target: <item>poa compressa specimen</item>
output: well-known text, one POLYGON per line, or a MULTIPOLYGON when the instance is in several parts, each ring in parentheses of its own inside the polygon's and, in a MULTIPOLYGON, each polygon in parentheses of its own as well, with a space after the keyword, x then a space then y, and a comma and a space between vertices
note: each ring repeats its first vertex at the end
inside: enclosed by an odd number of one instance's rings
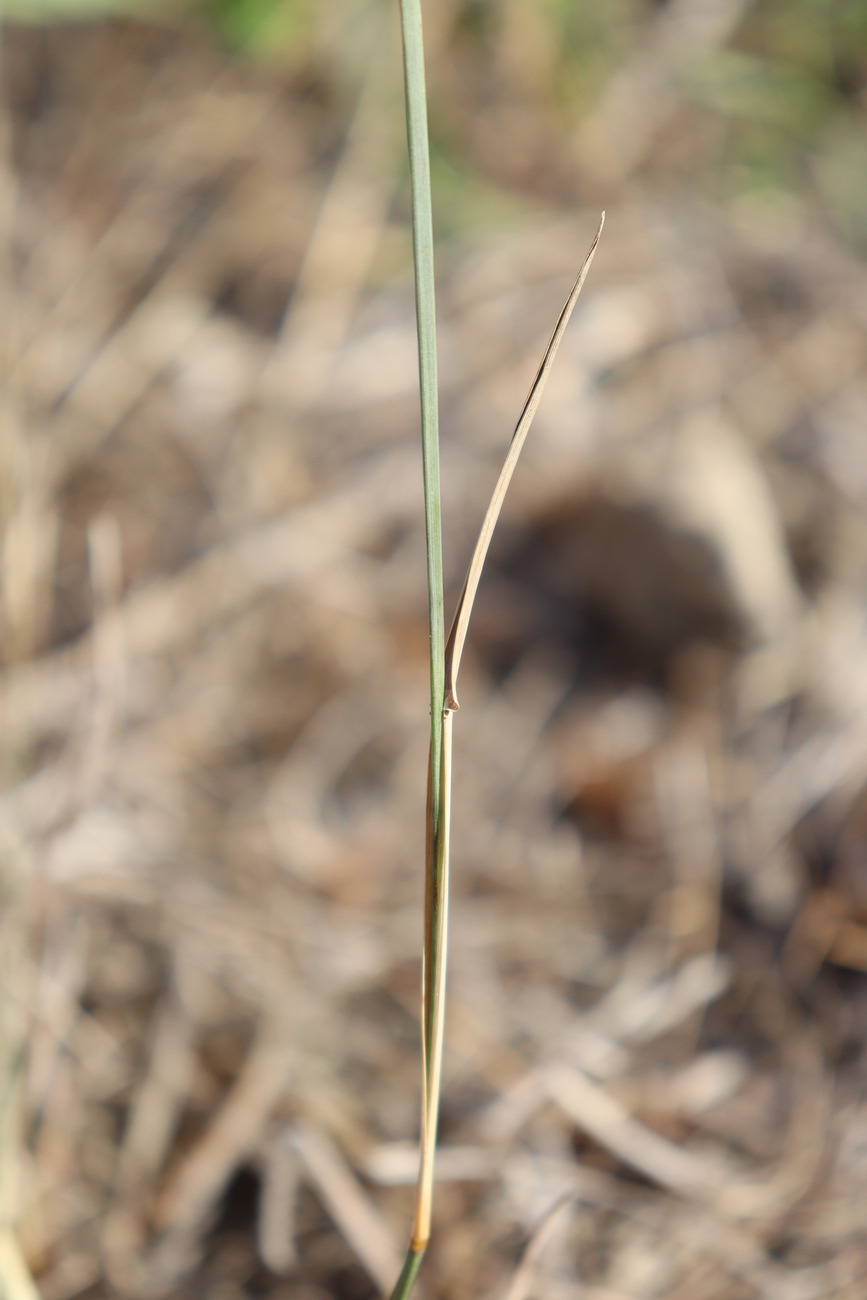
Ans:
POLYGON ((411 186, 414 271, 418 336, 429 615, 431 722, 426 819, 426 873, 422 994, 422 1045, 423 1061, 420 1165, 411 1238, 404 1264, 391 1300, 405 1300, 410 1294, 430 1238, 434 1165, 442 1071, 448 926, 452 741, 453 717, 459 707, 457 691, 459 669, 476 592, 502 505, 556 354, 596 250, 604 222, 604 212, 594 239, 559 317, 513 433, 503 465, 481 527, 447 640, 444 620, 433 243, 429 151, 420 0, 401 0, 407 128, 411 186))

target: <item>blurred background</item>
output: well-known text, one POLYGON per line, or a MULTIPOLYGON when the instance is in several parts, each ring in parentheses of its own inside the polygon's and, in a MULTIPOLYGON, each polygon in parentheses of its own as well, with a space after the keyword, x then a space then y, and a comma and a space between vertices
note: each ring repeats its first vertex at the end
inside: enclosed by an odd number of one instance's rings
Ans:
MULTIPOLYGON (((427 1298, 519 1300, 804 1300, 863 1296, 867 1269, 867 1104, 863 1099, 867 990, 867 9, 861 0, 433 0, 425 5, 438 259, 446 573, 453 600, 509 437, 555 319, 605 206, 607 228, 512 488, 470 634, 457 727, 453 940, 437 1222, 422 1285, 427 1298), (520 1254, 541 1221, 534 1271, 515 1281, 520 1254)), ((165 1296, 214 1300, 368 1300, 393 1282, 411 1214, 420 1073, 418 1003, 427 717, 426 616, 414 321, 397 6, 384 0, 212 0, 187 7, 103 0, 5 0, 0 73, 2 788, 0 1283, 8 1300, 165 1296)))

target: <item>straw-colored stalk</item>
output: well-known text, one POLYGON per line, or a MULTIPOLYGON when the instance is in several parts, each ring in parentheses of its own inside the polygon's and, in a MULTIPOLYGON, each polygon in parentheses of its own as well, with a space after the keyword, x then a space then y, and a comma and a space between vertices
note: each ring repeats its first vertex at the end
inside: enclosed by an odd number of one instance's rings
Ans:
POLYGON ((440 1101, 444 1032, 448 925, 452 745, 453 715, 459 707, 456 685, 470 618, 484 563, 505 496, 560 342, 595 253, 605 215, 558 320, 520 416, 483 523, 454 616, 448 641, 444 642, 444 629, 433 247, 429 152, 420 0, 401 0, 407 127, 412 199, 413 247, 418 332, 429 609, 431 708, 431 732, 428 780, 422 1014, 423 1071, 420 1166, 411 1239, 403 1269, 392 1294, 392 1300, 407 1300, 430 1238, 435 1154, 440 1101))

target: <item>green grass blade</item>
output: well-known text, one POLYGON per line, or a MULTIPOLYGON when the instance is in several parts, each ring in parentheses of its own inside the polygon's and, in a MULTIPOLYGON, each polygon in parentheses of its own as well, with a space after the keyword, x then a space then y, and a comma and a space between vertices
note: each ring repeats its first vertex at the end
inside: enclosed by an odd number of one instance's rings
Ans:
POLYGON ((418 336, 425 513, 429 603, 433 824, 437 823, 444 682, 444 630, 436 340, 433 241, 428 131, 420 0, 401 0, 407 129, 412 198, 413 249, 418 336))

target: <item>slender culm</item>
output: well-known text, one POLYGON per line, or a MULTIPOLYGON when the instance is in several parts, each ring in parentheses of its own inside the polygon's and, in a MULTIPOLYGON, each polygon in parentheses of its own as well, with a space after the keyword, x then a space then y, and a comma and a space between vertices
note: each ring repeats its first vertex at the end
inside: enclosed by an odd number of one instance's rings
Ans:
POLYGON ((559 317, 518 422, 480 532, 446 645, 444 633, 433 244, 429 152, 420 0, 401 0, 407 127, 411 183, 414 269, 417 315, 427 555, 430 640, 431 728, 426 819, 426 873, 422 994, 422 1036, 423 1062, 420 1164, 411 1239, 405 1260, 391 1300, 408 1300, 430 1238, 444 1037, 449 895, 452 730, 457 701, 457 676, 472 607, 490 541, 513 473, 560 342, 595 253, 605 216, 559 317))

